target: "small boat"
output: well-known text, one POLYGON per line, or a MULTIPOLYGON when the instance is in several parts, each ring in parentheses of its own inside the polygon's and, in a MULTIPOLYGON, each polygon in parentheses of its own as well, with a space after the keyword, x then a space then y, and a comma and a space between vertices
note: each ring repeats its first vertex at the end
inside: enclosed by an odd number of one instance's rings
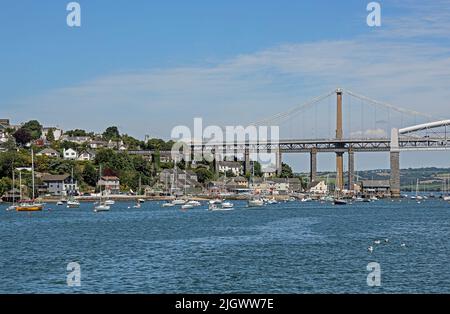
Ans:
POLYGON ((353 200, 356 202, 364 202, 364 199, 361 197, 357 197, 353 200))
POLYGON ((172 204, 175 205, 182 205, 186 204, 186 200, 180 199, 176 199, 172 201, 172 204))
POLYGON ((210 200, 209 203, 210 204, 221 204, 222 202, 222 200, 220 199, 212 199, 214 200, 210 200))
POLYGON ((277 204, 278 203, 275 199, 271 199, 266 202, 269 204, 277 204))
POLYGON ((349 203, 343 199, 335 199, 334 202, 335 205, 346 205, 349 203))
POLYGON ((42 211, 43 207, 43 204, 37 203, 31 200, 32 201, 23 201, 21 202, 15 207, 16 211, 42 211))
POLYGON ((233 210, 234 208, 234 204, 226 201, 219 204, 213 203, 215 204, 209 204, 208 210, 211 211, 226 211, 233 210))
POLYGON ((144 203, 145 201, 145 199, 141 198, 140 197, 137 201, 140 203, 144 203))
POLYGON ((194 208, 194 205, 189 204, 185 204, 181 206, 181 209, 185 210, 194 208))
POLYGON ((67 201, 67 208, 79 208, 80 206, 80 202, 76 200, 72 197, 67 201))
POLYGON ((60 206, 64 205, 64 202, 63 201, 59 201, 55 204, 58 206, 60 206))
POLYGON ((201 206, 201 203, 198 201, 192 200, 190 201, 189 201, 185 204, 190 205, 191 205, 195 207, 201 206))
POLYGON ((12 211, 16 210, 16 205, 12 205, 8 207, 7 206, 6 211, 12 211))
POLYGON ((109 200, 105 200, 105 204, 108 205, 114 205, 115 203, 115 201, 113 200, 107 199, 109 200))
POLYGON ((141 208, 141 204, 142 203, 138 202, 132 207, 135 208, 141 208))
POLYGON ((444 196, 443 199, 445 201, 450 201, 450 196, 444 196))
POLYGON ((95 205, 94 212, 101 212, 108 211, 110 210, 110 206, 105 204, 106 203, 102 203, 100 204, 96 206, 95 205))
POLYGON ((301 202, 311 202, 312 200, 312 198, 309 197, 301 199, 301 202))
POLYGON ((222 203, 222 208, 227 209, 233 208, 234 206, 234 204, 230 202, 226 202, 228 201, 222 203))
POLYGON ((176 205, 170 202, 166 202, 162 204, 162 207, 172 207, 176 205))
POLYGON ((264 201, 261 199, 251 199, 249 200, 248 201, 248 207, 262 207, 264 205, 264 201))

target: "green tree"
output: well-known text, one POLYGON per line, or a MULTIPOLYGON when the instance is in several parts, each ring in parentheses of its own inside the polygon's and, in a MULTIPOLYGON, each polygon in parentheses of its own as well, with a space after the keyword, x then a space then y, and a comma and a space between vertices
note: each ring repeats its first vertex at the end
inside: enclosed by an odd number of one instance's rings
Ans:
POLYGON ((49 129, 46 136, 47 141, 49 141, 51 143, 55 141, 54 133, 53 129, 49 129))
POLYGON ((253 163, 254 171, 253 169, 254 173, 254 176, 258 177, 262 177, 263 175, 261 164, 257 161, 254 161, 253 163))
POLYGON ((115 126, 110 126, 112 127, 108 127, 103 133, 103 138, 106 140, 116 140, 120 139, 120 133, 117 127, 115 126))
POLYGON ((90 186, 95 187, 97 183, 98 175, 98 174, 96 169, 91 162, 87 162, 85 166, 82 173, 82 178, 84 182, 90 186))
POLYGON ((293 178, 294 176, 292 169, 288 164, 282 163, 282 170, 280 176, 282 178, 293 178))
POLYGON ((31 120, 22 125, 21 129, 27 130, 30 133, 32 140, 35 140, 41 137, 42 133, 42 125, 36 120, 31 120))
POLYGON ((214 173, 210 170, 206 168, 202 167, 198 168, 197 168, 194 170, 198 178, 198 180, 200 183, 204 183, 209 181, 214 177, 214 173))

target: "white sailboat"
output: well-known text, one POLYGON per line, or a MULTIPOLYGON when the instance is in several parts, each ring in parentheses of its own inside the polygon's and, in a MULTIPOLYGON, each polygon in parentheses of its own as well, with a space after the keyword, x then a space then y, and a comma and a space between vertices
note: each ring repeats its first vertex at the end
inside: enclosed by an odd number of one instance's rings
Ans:
POLYGON ((67 208, 78 208, 80 207, 80 203, 74 198, 73 193, 74 195, 73 184, 74 186, 73 179, 74 175, 73 168, 72 166, 71 179, 71 189, 69 193, 71 194, 67 202, 67 208))
MULTIPOLYGON (((94 212, 101 212, 108 211, 110 210, 110 206, 103 201, 102 198, 102 189, 100 184, 100 196, 98 205, 94 207, 94 212)), ((99 175, 100 173, 100 179, 101 177, 102 171, 100 165, 99 175)))

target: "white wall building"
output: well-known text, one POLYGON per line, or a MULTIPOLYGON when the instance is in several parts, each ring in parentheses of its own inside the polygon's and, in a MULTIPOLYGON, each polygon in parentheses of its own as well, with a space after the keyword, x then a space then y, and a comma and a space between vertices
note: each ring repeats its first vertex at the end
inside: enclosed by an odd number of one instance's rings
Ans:
POLYGON ((74 160, 78 159, 78 153, 74 150, 70 148, 66 150, 65 148, 63 151, 63 158, 69 160, 74 160))

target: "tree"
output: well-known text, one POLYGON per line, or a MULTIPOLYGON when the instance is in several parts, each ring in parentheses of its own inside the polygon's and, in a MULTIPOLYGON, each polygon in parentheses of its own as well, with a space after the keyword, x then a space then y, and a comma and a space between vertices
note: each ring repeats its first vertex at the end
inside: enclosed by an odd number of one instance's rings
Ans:
POLYGON ((257 161, 254 161, 253 163, 254 171, 253 169, 254 173, 254 176, 258 177, 262 177, 263 175, 261 164, 257 161))
POLYGON ((233 171, 231 170, 227 170, 229 171, 225 171, 227 172, 225 173, 227 177, 235 177, 235 175, 233 171))
POLYGON ((120 133, 117 127, 115 126, 110 126, 112 127, 108 127, 103 133, 103 138, 106 140, 116 140, 120 139, 120 133))
POLYGON ((91 186, 95 187, 97 183, 98 174, 96 169, 95 168, 92 164, 93 163, 88 162, 85 166, 82 173, 82 178, 84 182, 91 186))
POLYGON ((282 163, 282 168, 280 176, 282 178, 292 178, 294 177, 292 169, 288 164, 282 163))
POLYGON ((46 138, 50 143, 54 142, 55 140, 53 129, 49 129, 47 133, 46 138))
POLYGON ((18 144, 22 146, 24 146, 29 143, 31 142, 32 138, 31 133, 27 130, 23 128, 19 128, 13 135, 13 136, 18 144))
POLYGON ((194 170, 200 183, 204 183, 209 181, 214 177, 214 173, 210 170, 206 168, 200 167, 201 168, 197 168, 194 170))
POLYGON ((42 125, 36 120, 31 120, 22 125, 21 129, 27 130, 30 133, 32 140, 35 140, 41 137, 42 133, 42 125))

